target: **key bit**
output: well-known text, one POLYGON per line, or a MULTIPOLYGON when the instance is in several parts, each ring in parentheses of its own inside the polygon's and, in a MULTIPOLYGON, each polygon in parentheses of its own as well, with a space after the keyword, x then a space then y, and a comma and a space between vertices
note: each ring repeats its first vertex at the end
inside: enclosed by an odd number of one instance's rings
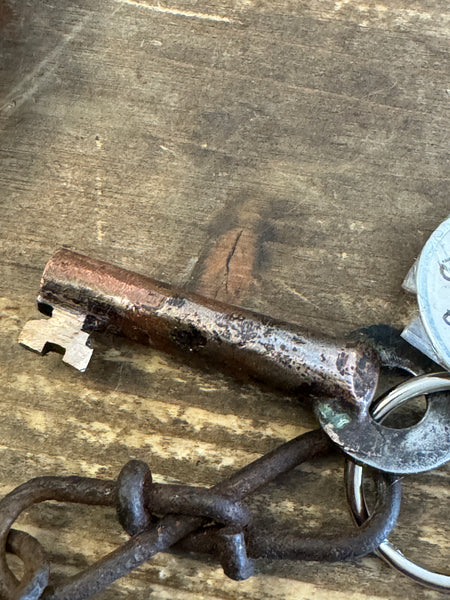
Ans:
POLYGON ((65 309, 54 307, 50 319, 29 321, 24 327, 19 337, 19 343, 28 348, 41 354, 45 354, 52 350, 63 353, 63 361, 82 372, 86 370, 93 352, 89 342, 89 333, 83 330, 86 320, 86 315, 81 314, 65 309))
POLYGON ((431 408, 418 426, 397 430, 390 429, 374 421, 369 411, 376 391, 380 368, 379 354, 370 344, 355 340, 335 340, 316 335, 291 324, 194 294, 66 249, 59 249, 48 262, 43 273, 37 307, 51 319, 32 322, 25 327, 20 339, 21 343, 41 353, 56 348, 65 351, 65 361, 82 370, 86 368, 92 353, 89 343, 89 333, 106 329, 174 355, 180 355, 196 365, 205 363, 245 379, 265 383, 278 390, 302 398, 307 393, 314 401, 314 409, 323 428, 332 440, 355 459, 383 470, 400 473, 424 471, 443 463, 449 458, 450 414, 433 396, 428 400, 431 408), (432 445, 438 439, 437 449, 432 445))

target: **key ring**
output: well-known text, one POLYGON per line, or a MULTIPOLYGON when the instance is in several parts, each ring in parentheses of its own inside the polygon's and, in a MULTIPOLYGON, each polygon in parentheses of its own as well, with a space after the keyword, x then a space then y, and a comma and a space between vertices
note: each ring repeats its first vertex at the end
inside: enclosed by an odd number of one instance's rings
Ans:
MULTIPOLYGON (((378 400, 372 412, 373 418, 378 421, 382 420, 393 410, 408 400, 429 393, 450 390, 450 374, 446 372, 441 372, 413 378, 399 385, 378 400)), ((386 538, 374 553, 400 572, 421 584, 438 591, 448 591, 450 587, 450 576, 425 569, 407 558, 386 538)), ((357 464, 351 459, 347 459, 345 476, 347 497, 354 520, 360 526, 365 523, 370 516, 364 496, 363 483, 363 467, 357 464)))

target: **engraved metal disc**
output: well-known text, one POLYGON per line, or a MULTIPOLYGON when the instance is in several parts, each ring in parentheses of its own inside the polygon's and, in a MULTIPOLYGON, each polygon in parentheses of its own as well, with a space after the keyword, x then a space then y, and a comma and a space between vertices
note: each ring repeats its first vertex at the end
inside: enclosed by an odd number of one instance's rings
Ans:
POLYGON ((421 253, 417 268, 417 296, 421 319, 424 327, 439 361, 446 369, 450 371, 450 218, 441 224, 428 240, 421 253))

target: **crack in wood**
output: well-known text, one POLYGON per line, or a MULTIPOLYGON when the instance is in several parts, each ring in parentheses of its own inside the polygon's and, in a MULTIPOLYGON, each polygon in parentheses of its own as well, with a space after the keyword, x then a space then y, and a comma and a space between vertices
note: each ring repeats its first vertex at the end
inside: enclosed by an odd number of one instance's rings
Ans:
POLYGON ((243 232, 243 228, 237 235, 234 243, 228 255, 226 262, 226 270, 225 289, 228 294, 228 287, 230 272, 230 264, 232 259, 234 255, 238 244, 243 232))

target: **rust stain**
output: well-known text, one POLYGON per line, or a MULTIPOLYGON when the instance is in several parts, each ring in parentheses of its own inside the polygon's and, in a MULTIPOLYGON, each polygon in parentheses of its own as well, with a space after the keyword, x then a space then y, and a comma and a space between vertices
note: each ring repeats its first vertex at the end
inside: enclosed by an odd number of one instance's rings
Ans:
POLYGON ((7 3, 2 0, 0 0, 0 29, 4 28, 13 19, 13 12, 11 8, 7 3))

